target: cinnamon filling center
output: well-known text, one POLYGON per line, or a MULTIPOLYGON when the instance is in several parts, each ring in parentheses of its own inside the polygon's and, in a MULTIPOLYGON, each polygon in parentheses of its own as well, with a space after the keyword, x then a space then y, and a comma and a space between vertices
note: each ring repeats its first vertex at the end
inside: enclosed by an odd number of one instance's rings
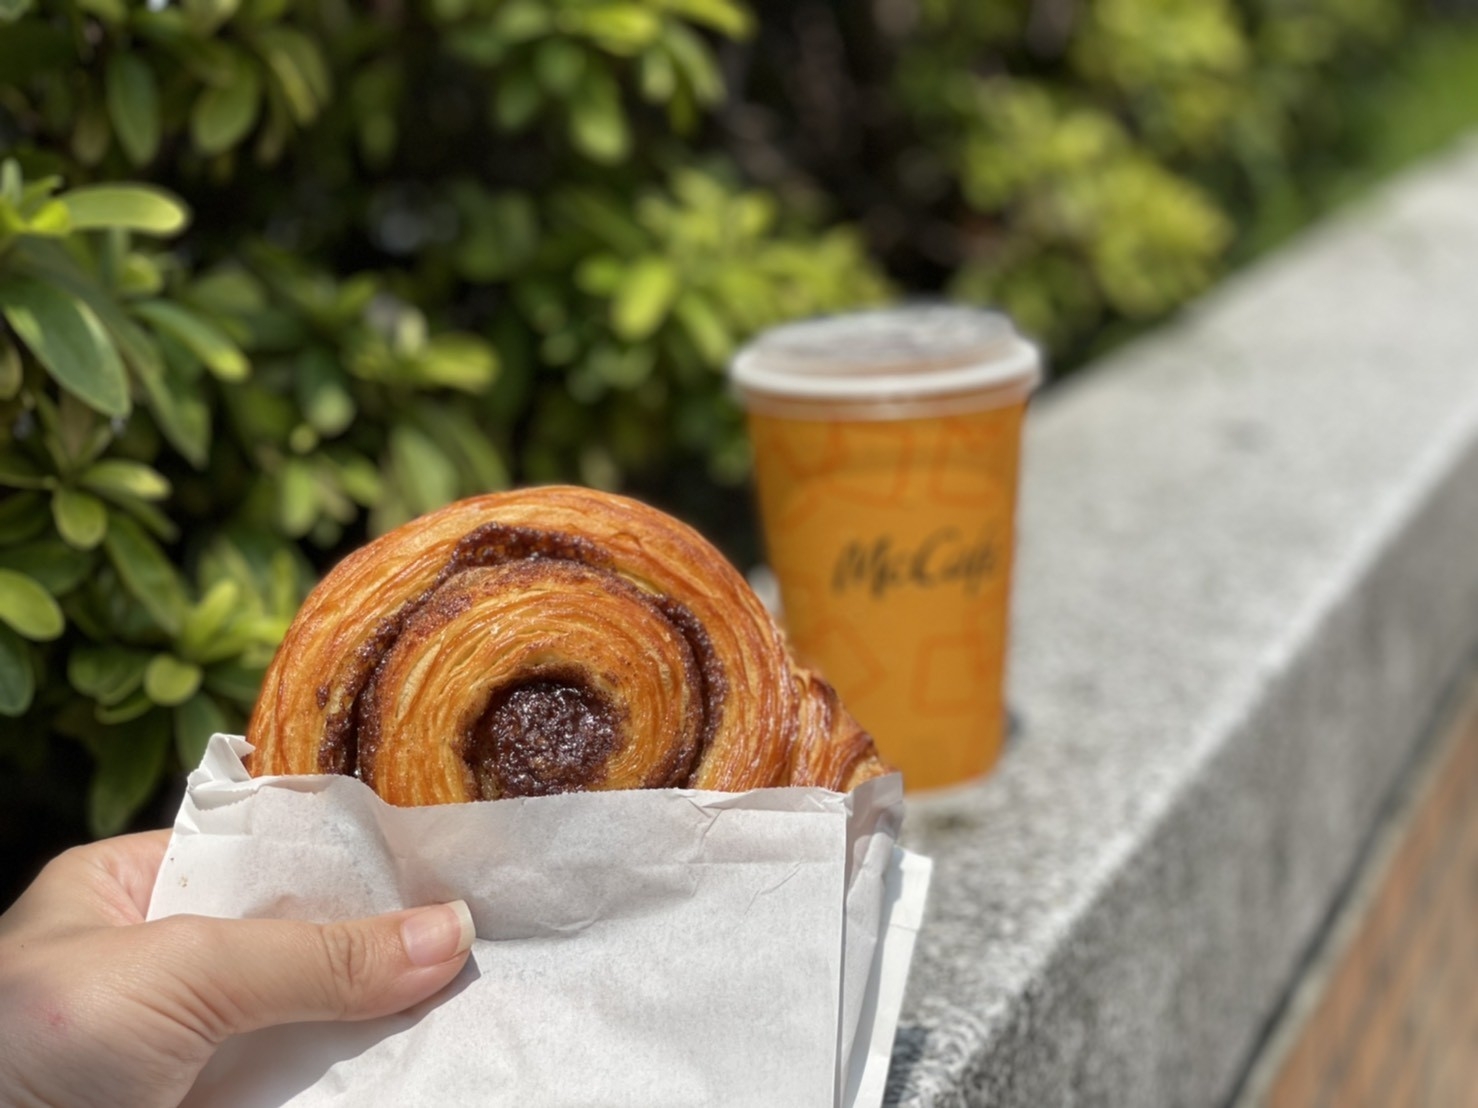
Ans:
POLYGON ((586 790, 605 778, 607 761, 617 750, 622 712, 610 699, 574 676, 533 678, 498 690, 471 729, 462 756, 475 776, 479 799, 543 795, 586 790))

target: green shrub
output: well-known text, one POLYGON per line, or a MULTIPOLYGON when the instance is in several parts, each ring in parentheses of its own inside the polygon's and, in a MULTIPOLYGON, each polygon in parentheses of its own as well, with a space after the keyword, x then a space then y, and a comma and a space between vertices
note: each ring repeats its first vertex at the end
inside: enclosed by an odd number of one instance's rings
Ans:
MULTIPOLYGON (((421 0, 369 5, 340 0, 0 0, 0 760, 41 780, 59 750, 86 749, 94 765, 87 808, 96 834, 124 827, 170 769, 193 763, 211 729, 241 727, 274 644, 317 573, 363 537, 459 496, 520 481, 573 480, 608 487, 743 482, 749 458, 720 370, 737 342, 782 319, 880 300, 899 287, 1003 304, 1068 361, 1128 323, 1155 318, 1200 291, 1225 267, 1240 219, 1339 135, 1340 71, 1386 51, 1407 15, 1402 0, 875 0, 814 0, 421 0)), ((76 792, 71 777, 41 794, 76 792)))
POLYGON ((742 480, 748 457, 718 371, 740 339, 783 318, 880 298, 886 285, 851 233, 819 228, 743 182, 697 133, 723 93, 715 46, 749 33, 750 15, 731 0, 659 0, 619 3, 447 0, 370 8, 324 0, 190 0, 157 9, 125 0, 7 0, 0 12, 0 485, 0 752, 34 769, 59 737, 83 743, 96 761, 88 812, 96 834, 123 827, 169 766, 194 763, 211 730, 240 728, 271 652, 314 575, 350 544, 456 497, 522 480, 574 479, 611 487, 683 456, 700 458, 717 481, 742 480))
POLYGON ((760 43, 739 68, 744 142, 735 147, 755 177, 773 184, 800 181, 834 199, 833 215, 860 223, 885 267, 907 286, 944 289, 967 300, 1004 305, 1069 368, 1100 344, 1165 313, 1209 285, 1225 267, 1239 226, 1342 141, 1351 86, 1380 72, 1414 6, 1402 0, 876 0, 869 19, 841 0, 806 5, 802 17, 784 0, 761 4, 760 43))

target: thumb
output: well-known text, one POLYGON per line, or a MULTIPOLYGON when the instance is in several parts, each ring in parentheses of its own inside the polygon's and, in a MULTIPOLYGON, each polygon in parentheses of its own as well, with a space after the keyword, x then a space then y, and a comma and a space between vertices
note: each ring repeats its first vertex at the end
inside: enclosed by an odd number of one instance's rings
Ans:
POLYGON ((362 1020, 397 1012, 427 998, 450 982, 462 968, 474 936, 474 923, 465 901, 457 901, 357 920, 322 924, 296 921, 230 920, 190 916, 171 917, 144 926, 158 929, 158 941, 166 947, 153 964, 172 967, 166 990, 178 1000, 177 1018, 210 1041, 272 1025, 311 1020, 362 1020))

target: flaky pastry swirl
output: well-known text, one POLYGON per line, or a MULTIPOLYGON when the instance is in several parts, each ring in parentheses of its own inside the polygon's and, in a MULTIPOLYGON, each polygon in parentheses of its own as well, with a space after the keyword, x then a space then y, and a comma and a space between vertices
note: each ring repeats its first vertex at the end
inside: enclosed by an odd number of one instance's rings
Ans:
POLYGON ((635 500, 578 488, 548 487, 472 497, 415 520, 347 556, 308 596, 273 660, 248 728, 255 775, 328 772, 357 775, 391 804, 416 805, 583 790, 679 786, 729 791, 780 785, 811 785, 844 790, 887 771, 869 739, 819 676, 794 662, 779 628, 739 574, 694 530, 635 500))

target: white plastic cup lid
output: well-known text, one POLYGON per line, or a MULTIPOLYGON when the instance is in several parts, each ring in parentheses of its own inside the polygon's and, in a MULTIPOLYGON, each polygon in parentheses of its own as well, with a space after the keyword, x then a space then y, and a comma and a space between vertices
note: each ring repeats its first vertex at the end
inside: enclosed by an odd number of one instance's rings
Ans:
POLYGON ((1030 391, 1041 379, 1041 367, 1038 349, 1019 335, 1009 318, 1002 313, 957 305, 927 304, 894 307, 805 320, 770 329, 738 352, 730 365, 731 380, 742 392, 798 400, 870 401, 941 396, 1016 385, 1030 391))

